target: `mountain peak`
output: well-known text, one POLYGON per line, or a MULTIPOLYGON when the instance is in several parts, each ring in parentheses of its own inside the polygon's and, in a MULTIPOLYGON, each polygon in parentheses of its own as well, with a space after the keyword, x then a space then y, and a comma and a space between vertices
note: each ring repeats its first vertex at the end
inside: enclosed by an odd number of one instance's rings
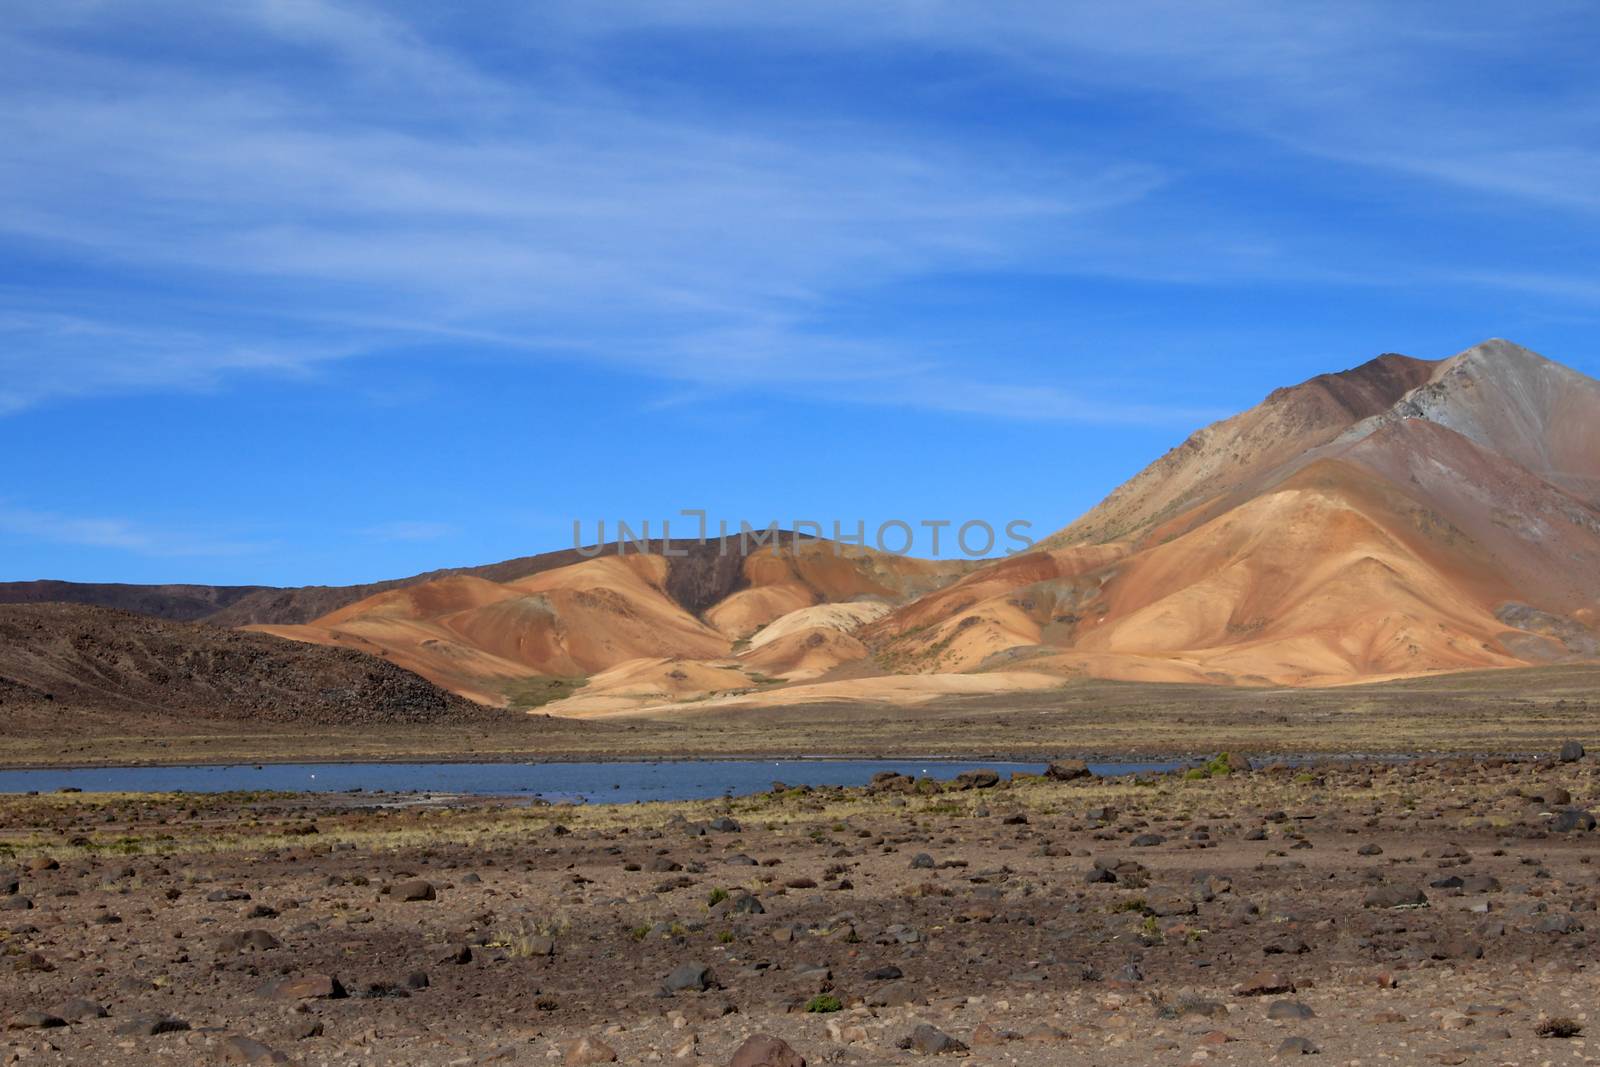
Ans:
POLYGON ((1488 374, 1503 380, 1505 375, 1550 375, 1587 380, 1580 374, 1532 350, 1506 339, 1495 337, 1476 344, 1439 363, 1435 378, 1442 379, 1453 374, 1488 374))
POLYGON ((1363 420, 1389 410, 1402 396, 1433 379, 1439 363, 1387 352, 1353 368, 1318 375, 1296 385, 1276 389, 1254 408, 1202 429, 1121 486, 1091 511, 1041 544, 1047 548, 1078 544, 1101 544, 1137 538, 1155 526, 1208 499, 1216 498, 1279 466, 1285 458, 1331 442, 1363 420))
POLYGON ((1422 418, 1447 428, 1594 505, 1600 500, 1600 382, 1507 340, 1493 337, 1440 363, 1429 381, 1403 396, 1390 411, 1371 421, 1373 427, 1393 419, 1422 418))

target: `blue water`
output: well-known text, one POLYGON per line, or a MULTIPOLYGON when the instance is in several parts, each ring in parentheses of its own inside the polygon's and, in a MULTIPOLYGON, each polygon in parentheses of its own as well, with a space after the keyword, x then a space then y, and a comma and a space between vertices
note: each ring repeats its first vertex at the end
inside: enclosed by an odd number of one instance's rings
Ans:
MULTIPOLYGON (((570 763, 381 763, 164 766, 0 771, 0 793, 47 792, 71 787, 87 792, 218 792, 252 790, 323 792, 364 791, 536 796, 548 799, 600 803, 692 799, 755 793, 769 789, 776 780, 791 786, 863 785, 881 770, 948 780, 969 769, 990 768, 1002 774, 1043 771, 1041 763, 810 759, 785 761, 738 760, 570 763)), ((1090 763, 1093 773, 1105 775, 1171 770, 1180 763, 1090 763)))

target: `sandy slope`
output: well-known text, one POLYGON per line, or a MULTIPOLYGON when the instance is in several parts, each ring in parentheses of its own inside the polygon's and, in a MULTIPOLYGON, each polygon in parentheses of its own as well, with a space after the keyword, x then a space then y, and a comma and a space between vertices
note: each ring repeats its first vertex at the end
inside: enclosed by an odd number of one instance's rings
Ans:
POLYGON ((699 699, 710 694, 749 690, 758 683, 734 665, 666 657, 629 660, 594 676, 577 695, 544 706, 541 710, 553 714, 580 717, 591 717, 639 708, 699 699))
POLYGON ((778 556, 765 552, 753 553, 744 562, 743 572, 746 586, 707 610, 705 620, 732 639, 750 638, 756 631, 784 616, 807 607, 871 598, 897 602, 937 589, 972 566, 963 562, 931 561, 844 548, 829 542, 816 542, 778 556))
POLYGON ((683 703, 644 703, 615 708, 610 714, 655 716, 721 712, 744 709, 803 707, 812 704, 857 703, 880 703, 915 706, 950 696, 996 695, 1055 689, 1064 683, 1060 676, 1034 670, 977 674, 889 675, 866 678, 817 682, 781 688, 769 688, 683 703))
POLYGON ((251 629, 304 641, 354 648, 373 653, 479 701, 503 705, 530 678, 589 679, 579 702, 559 701, 553 708, 574 713, 623 701, 695 699, 715 691, 758 685, 761 677, 811 677, 868 654, 864 645, 843 633, 887 611, 889 604, 935 588, 972 568, 972 564, 919 560, 835 547, 831 542, 790 542, 777 555, 766 549, 737 560, 608 554, 500 582, 462 573, 383 591, 304 624, 255 626, 251 629), (769 624, 777 624, 747 667, 695 667, 733 655, 735 645, 769 624), (679 666, 653 673, 647 686, 638 664, 670 661, 679 666), (684 685, 666 675, 683 670, 702 684, 684 685), (702 598, 711 602, 698 615, 689 605, 702 598), (719 574, 723 561, 738 565, 719 574))
POLYGON ((816 678, 842 665, 866 659, 871 651, 857 637, 829 627, 818 626, 800 630, 792 630, 741 655, 741 663, 765 676, 794 681, 816 678))
POLYGON ((813 629, 825 629, 851 634, 863 626, 884 616, 892 610, 888 603, 876 600, 823 604, 797 610, 775 620, 749 638, 749 648, 753 651, 777 639, 813 629))

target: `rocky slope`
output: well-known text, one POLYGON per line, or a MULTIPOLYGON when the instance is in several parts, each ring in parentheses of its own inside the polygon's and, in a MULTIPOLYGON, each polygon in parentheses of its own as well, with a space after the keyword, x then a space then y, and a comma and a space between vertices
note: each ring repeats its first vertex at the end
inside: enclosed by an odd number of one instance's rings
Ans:
POLYGON ((327 725, 470 722, 503 715, 443 690, 389 662, 354 651, 323 648, 240 631, 163 620, 102 608, 60 604, 0 606, 0 713, 9 728, 56 719, 65 731, 86 711, 188 720, 247 720, 252 722, 327 725))

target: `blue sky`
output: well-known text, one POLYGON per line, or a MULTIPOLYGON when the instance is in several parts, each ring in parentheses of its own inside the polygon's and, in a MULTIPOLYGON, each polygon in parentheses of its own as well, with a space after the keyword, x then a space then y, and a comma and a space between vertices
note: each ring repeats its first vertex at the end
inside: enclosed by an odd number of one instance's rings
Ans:
POLYGON ((61 0, 7 11, 0 49, 0 578, 303 584, 368 580, 567 546, 573 519, 656 519, 693 506, 736 520, 1028 519, 1040 535, 1063 525, 1200 424, 1258 402, 1271 389, 1391 351, 1440 358, 1492 335, 1509 337, 1590 374, 1600 374, 1600 18, 1589 3, 1011 3, 677 0, 451 4, 265 0, 120 3, 61 0))

